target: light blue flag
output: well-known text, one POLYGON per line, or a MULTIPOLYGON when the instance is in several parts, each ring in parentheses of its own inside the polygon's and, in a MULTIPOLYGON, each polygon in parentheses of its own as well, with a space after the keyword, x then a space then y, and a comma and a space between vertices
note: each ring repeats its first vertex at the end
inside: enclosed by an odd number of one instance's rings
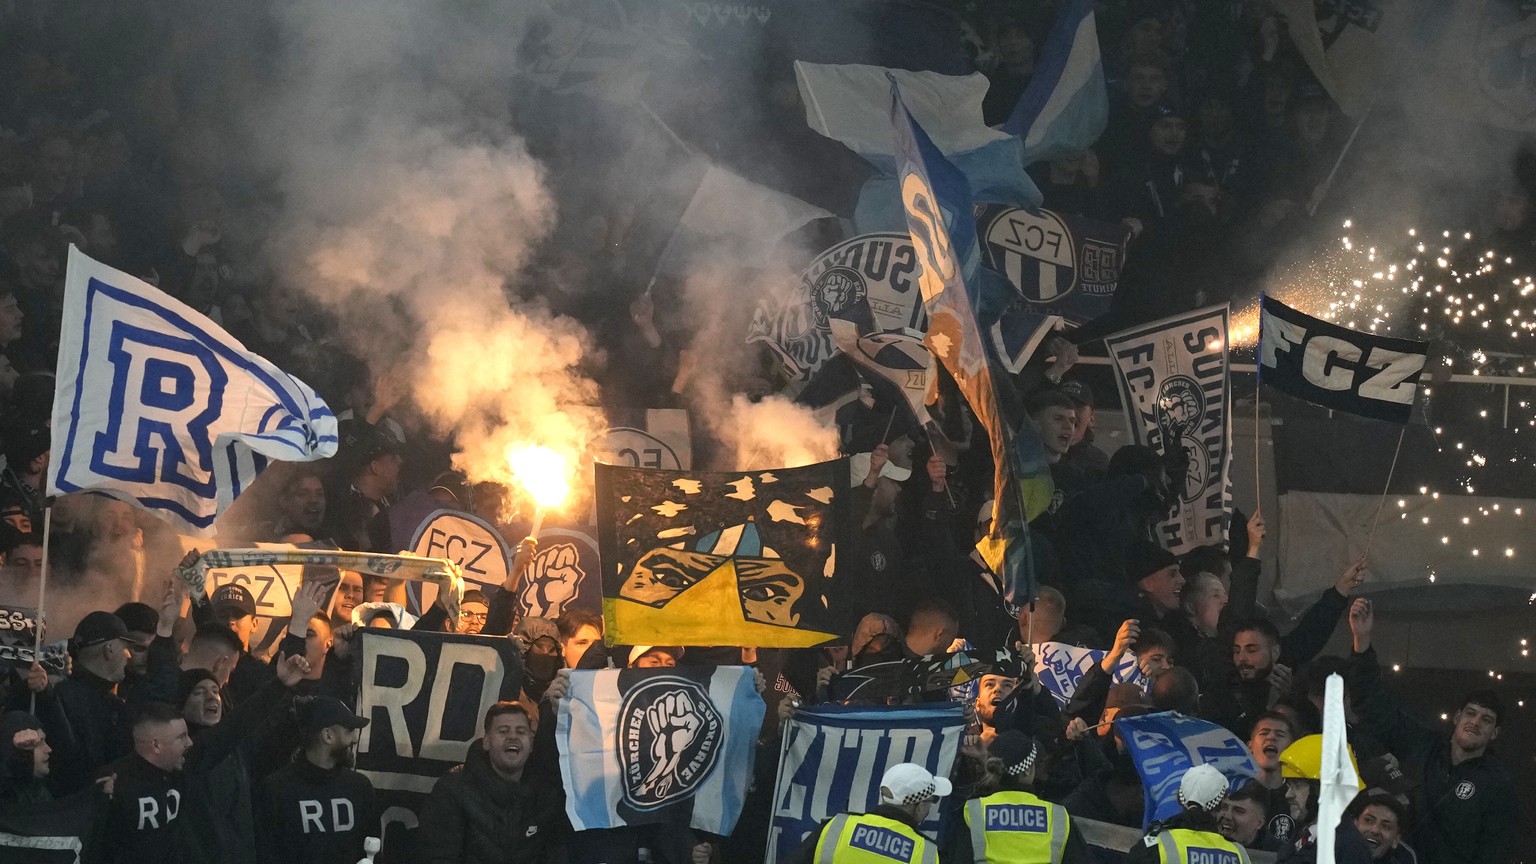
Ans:
POLYGON ((995 376, 978 312, 981 298, 981 259, 970 191, 963 175, 939 150, 905 107, 899 85, 891 80, 891 121, 895 135, 901 196, 919 267, 919 288, 930 318, 925 343, 949 372, 990 439, 995 470, 993 496, 996 508, 992 531, 977 547, 986 563, 1002 580, 1006 602, 1018 606, 1035 598, 1034 557, 1027 523, 1045 511, 1054 493, 1054 483, 1040 437, 1026 417, 1015 423, 1006 416, 998 388, 1010 386, 1005 377, 995 376))
POLYGON ((1174 711, 1115 720, 1116 725, 1141 778, 1146 793, 1143 829, 1153 822, 1169 819, 1182 810, 1175 796, 1184 773, 1196 764, 1212 764, 1227 778, 1233 790, 1259 774, 1250 750, 1231 731, 1208 721, 1184 716, 1174 711))
POLYGON ((1108 116, 1108 99, 1096 28, 1093 0, 1067 0, 1061 6, 1053 26, 1044 43, 1030 83, 1001 129, 1022 139, 1024 164, 1053 160, 1090 147, 1104 131, 1108 116))
POLYGON ((900 85, 909 111, 933 136, 935 148, 953 163, 966 180, 972 200, 1021 207, 1038 207, 1043 197, 1026 172, 1022 139, 984 125, 981 104, 989 84, 983 75, 958 76, 863 65, 826 65, 796 61, 795 68, 808 124, 815 132, 843 143, 881 172, 865 184, 856 207, 854 221, 859 234, 906 229, 896 177, 897 156, 890 138, 888 103, 891 78, 900 85))
POLYGON ((135 502, 187 533, 210 536, 216 517, 252 483, 270 459, 301 462, 327 458, 337 452, 337 421, 331 410, 308 385, 251 352, 209 319, 145 282, 100 263, 70 247, 53 411, 53 453, 48 476, 48 494, 100 491, 135 502))
POLYGON ((720 835, 730 835, 738 820, 753 771, 753 758, 766 707, 756 690, 753 670, 745 667, 679 667, 663 669, 572 671, 568 698, 561 701, 556 733, 567 800, 565 809, 575 831, 669 822, 720 835))

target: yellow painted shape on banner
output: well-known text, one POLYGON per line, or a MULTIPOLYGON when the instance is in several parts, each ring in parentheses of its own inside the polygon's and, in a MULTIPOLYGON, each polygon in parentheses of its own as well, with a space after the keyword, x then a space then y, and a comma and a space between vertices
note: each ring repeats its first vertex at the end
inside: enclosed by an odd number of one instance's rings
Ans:
MULTIPOLYGON (((788 648, 811 647, 836 638, 833 634, 748 621, 743 610, 743 589, 738 578, 736 558, 725 558, 700 580, 658 606, 626 599, 605 597, 603 603, 606 628, 605 639, 609 644, 631 644, 702 646, 731 645, 788 648)), ((744 559, 753 562, 764 559, 744 559)))

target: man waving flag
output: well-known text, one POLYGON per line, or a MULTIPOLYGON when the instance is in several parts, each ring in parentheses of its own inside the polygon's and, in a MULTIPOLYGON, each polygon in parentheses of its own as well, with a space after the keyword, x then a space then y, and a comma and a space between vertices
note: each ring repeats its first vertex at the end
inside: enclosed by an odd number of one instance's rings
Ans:
POLYGON ((995 472, 994 491, 995 510, 991 534, 977 546, 990 567, 1003 580, 1005 600, 1019 605, 1034 599, 1035 588, 1028 522, 1045 511, 1055 490, 1042 443, 1027 419, 1016 423, 1006 417, 1002 391, 1009 383, 994 379, 972 293, 979 290, 980 252, 976 233, 971 194, 964 175, 946 159, 907 110, 893 78, 891 118, 896 138, 897 172, 906 217, 920 267, 919 286, 930 320, 925 340, 932 353, 944 364, 990 437, 995 472))
POLYGON ((204 536, 212 534, 215 518, 251 483, 270 460, 313 461, 336 454, 338 422, 330 409, 307 385, 248 350, 209 319, 143 281, 99 263, 72 247, 69 256, 52 428, 54 445, 48 480, 49 494, 96 490, 131 499, 183 531, 204 536))

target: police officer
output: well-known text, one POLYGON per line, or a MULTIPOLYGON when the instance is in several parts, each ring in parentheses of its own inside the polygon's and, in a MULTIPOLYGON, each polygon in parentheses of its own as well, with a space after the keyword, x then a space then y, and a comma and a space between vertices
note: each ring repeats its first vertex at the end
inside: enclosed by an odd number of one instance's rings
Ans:
POLYGON ((1176 796, 1183 811, 1167 820, 1153 823, 1140 844, 1133 846, 1126 856, 1126 864, 1251 864, 1246 850, 1217 834, 1217 813, 1228 792, 1228 781, 1214 766, 1202 764, 1191 768, 1182 776, 1176 796))
POLYGON ((1074 829, 1065 808, 1045 801, 1032 793, 1040 744, 1019 730, 1012 729, 1000 733, 989 746, 984 775, 978 789, 991 792, 965 802, 961 825, 954 826, 944 857, 946 861, 997 864, 1074 864, 1090 860, 1081 834, 1074 829))
POLYGON ((934 776, 921 766, 913 763, 900 763, 888 769, 881 779, 879 804, 868 814, 841 814, 829 820, 807 838, 785 864, 891 864, 898 861, 907 864, 939 864, 937 845, 921 833, 918 827, 929 813, 936 799, 951 794, 954 788, 948 779, 934 776))

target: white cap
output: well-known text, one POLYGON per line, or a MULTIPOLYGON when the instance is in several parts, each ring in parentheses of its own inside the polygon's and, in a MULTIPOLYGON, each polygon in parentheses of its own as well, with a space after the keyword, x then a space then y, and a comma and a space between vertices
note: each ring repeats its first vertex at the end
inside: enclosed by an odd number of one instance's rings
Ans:
POLYGON ((684 648, 679 646, 662 646, 638 645, 631 647, 627 662, 632 667, 644 655, 653 651, 661 651, 672 655, 675 660, 680 660, 684 652, 684 648))
POLYGON ((887 770, 881 780, 881 802, 901 805, 912 804, 949 795, 954 791, 950 779, 934 776, 921 766, 913 763, 900 763, 887 770))
POLYGON ((1226 796, 1229 790, 1228 780, 1213 765, 1201 764, 1188 769, 1181 779, 1177 795, 1179 803, 1185 807, 1196 807, 1208 811, 1214 810, 1226 796))

